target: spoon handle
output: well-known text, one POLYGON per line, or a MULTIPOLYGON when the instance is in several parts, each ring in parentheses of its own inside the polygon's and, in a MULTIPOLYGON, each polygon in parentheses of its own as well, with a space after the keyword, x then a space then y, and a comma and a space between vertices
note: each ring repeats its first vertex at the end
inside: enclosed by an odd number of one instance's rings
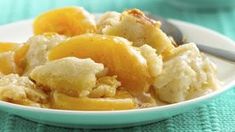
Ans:
POLYGON ((202 51, 206 53, 209 53, 210 54, 218 57, 221 58, 234 62, 235 62, 235 51, 231 51, 222 49, 214 48, 215 47, 206 46, 201 44, 197 44, 197 46, 201 52, 202 51))

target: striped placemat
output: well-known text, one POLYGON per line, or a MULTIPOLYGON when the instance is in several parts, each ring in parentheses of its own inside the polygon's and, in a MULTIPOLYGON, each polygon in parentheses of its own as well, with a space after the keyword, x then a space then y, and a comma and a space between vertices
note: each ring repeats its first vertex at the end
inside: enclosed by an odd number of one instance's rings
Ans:
MULTIPOLYGON (((139 8, 165 17, 178 19, 202 25, 217 31, 235 40, 235 10, 224 9, 216 10, 187 10, 172 7, 159 0, 147 0, 143 1, 135 0, 118 0, 114 1, 110 0, 89 0, 41 0, 2 0, 0 3, 0 24, 4 24, 24 19, 32 18, 42 12, 53 8, 71 5, 76 5, 84 7, 91 12, 103 12, 109 10, 121 11, 128 8, 139 8)), ((119 129, 100 130, 80 129, 72 129, 50 126, 34 122, 0 111, 0 132, 30 132, 34 131, 41 132, 57 132, 72 131, 76 132, 85 131, 110 131, 114 132, 127 131, 148 132, 153 131, 167 131, 171 132, 176 131, 208 131, 206 132, 214 131, 229 132, 235 131, 235 89, 231 89, 231 90, 222 95, 218 98, 203 106, 183 114, 155 123, 147 125, 129 128, 119 129)))

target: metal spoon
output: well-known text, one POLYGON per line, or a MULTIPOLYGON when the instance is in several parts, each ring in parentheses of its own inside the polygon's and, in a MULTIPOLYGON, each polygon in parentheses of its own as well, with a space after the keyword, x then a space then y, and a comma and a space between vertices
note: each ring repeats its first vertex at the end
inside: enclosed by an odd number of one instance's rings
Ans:
MULTIPOLYGON (((149 14, 147 15, 156 20, 161 21, 162 24, 161 28, 167 35, 172 37, 176 43, 177 45, 181 45, 186 43, 188 43, 183 40, 183 35, 181 31, 174 25, 161 17, 153 15, 148 13, 149 14)), ((199 50, 204 52, 215 56, 220 58, 225 59, 230 61, 235 62, 235 52, 233 51, 225 50, 208 46, 207 46, 200 44, 196 43, 198 44, 196 44, 199 49, 199 50)))

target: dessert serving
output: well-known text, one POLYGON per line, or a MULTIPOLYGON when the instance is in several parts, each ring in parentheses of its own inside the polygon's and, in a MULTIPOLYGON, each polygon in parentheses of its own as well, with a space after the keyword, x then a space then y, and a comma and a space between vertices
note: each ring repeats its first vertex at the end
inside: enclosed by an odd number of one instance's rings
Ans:
POLYGON ((220 88, 218 80, 216 76, 216 67, 204 54, 200 52, 194 43, 190 43, 179 46, 175 46, 173 41, 160 29, 161 23, 148 17, 141 11, 137 9, 126 10, 121 13, 115 12, 106 12, 96 19, 92 14, 80 7, 66 7, 58 9, 52 10, 40 15, 35 19, 33 24, 34 36, 30 37, 25 43, 0 42, 0 100, 12 103, 29 106, 45 108, 69 110, 86 110, 93 111, 138 109, 150 107, 157 107, 180 102, 202 96, 220 88))

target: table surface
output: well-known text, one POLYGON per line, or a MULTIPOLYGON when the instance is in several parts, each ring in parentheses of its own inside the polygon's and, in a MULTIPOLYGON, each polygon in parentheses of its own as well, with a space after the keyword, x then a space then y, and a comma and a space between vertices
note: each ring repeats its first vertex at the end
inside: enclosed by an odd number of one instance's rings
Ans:
MULTIPOLYGON (((91 12, 103 12, 111 10, 121 11, 130 8, 137 8, 157 14, 167 18, 172 18, 186 21, 207 27, 223 34, 234 40, 235 38, 235 10, 231 9, 206 10, 190 9, 182 9, 171 6, 159 0, 147 0, 143 1, 135 0, 101 0, 77 0, 6 0, 2 0, 0 3, 0 24, 5 24, 23 19, 29 19, 34 17, 44 11, 55 8, 71 5, 75 5, 82 6, 91 12)), ((235 89, 232 89, 224 94, 201 107, 183 114, 175 116, 166 120, 147 125, 129 128, 105 130, 106 131, 136 131, 140 132, 159 131, 208 131, 206 132, 215 131, 221 131, 226 132, 235 131, 235 89)), ((73 129, 63 128, 50 126, 37 123, 23 119, 19 117, 2 112, 0 112, 0 131, 7 131, 12 132, 16 131, 29 132, 33 131, 42 132, 50 132, 54 131, 58 132, 69 131, 105 131, 103 130, 73 129)))

